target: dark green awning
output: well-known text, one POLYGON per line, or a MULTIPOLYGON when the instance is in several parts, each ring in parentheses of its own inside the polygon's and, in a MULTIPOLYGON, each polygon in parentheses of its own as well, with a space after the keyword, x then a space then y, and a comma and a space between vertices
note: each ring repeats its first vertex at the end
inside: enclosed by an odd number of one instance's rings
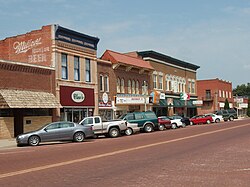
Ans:
POLYGON ((159 102, 160 106, 166 106, 167 108, 167 104, 166 99, 160 99, 159 102))

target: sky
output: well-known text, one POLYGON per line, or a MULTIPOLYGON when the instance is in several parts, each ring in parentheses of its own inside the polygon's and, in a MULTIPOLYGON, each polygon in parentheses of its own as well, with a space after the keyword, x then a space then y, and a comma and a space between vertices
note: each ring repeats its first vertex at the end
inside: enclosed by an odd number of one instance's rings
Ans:
POLYGON ((139 0, 0 0, 0 41, 4 38, 26 33, 30 31, 40 29, 43 25, 56 24, 86 34, 100 38, 97 54, 99 58, 107 48, 121 53, 133 51, 153 50, 160 53, 200 66, 197 72, 197 79, 201 80, 218 78, 224 80, 232 82, 234 88, 238 85, 250 83, 250 0, 139 0))

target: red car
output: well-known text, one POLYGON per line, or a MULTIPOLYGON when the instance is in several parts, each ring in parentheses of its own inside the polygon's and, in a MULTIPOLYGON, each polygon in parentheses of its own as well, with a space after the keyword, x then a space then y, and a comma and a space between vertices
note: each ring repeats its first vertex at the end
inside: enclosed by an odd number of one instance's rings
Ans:
POLYGON ((160 116, 162 117, 158 117, 158 122, 159 126, 158 124, 159 130, 164 130, 166 128, 171 128, 172 126, 171 121, 168 117, 164 116, 160 116))
POLYGON ((211 116, 199 115, 195 116, 194 115, 191 119, 190 117, 190 125, 201 124, 210 124, 213 120, 211 116))

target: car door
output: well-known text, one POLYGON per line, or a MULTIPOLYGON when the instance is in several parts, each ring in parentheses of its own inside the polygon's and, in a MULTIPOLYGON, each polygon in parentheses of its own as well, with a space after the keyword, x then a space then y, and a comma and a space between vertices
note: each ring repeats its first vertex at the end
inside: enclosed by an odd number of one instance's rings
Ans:
POLYGON ((41 139, 41 141, 53 141, 59 138, 59 136, 58 131, 60 127, 60 123, 58 122, 54 123, 52 123, 45 127, 39 134, 39 135, 41 139))
POLYGON ((60 122, 59 125, 58 132, 57 130, 57 135, 58 139, 56 140, 69 140, 73 139, 74 130, 75 124, 70 122, 60 122))

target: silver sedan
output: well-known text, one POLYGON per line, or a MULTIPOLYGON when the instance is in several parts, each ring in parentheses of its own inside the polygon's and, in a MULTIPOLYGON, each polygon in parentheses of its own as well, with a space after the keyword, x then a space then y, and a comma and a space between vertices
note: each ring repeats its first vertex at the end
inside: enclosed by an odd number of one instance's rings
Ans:
POLYGON ((60 141, 67 140, 71 140, 76 142, 80 142, 84 141, 85 138, 94 136, 94 134, 91 126, 85 126, 71 122, 67 122, 63 121, 61 122, 56 122, 48 124, 44 126, 36 131, 34 131, 18 135, 16 138, 17 146, 20 146, 26 144, 33 146, 37 146, 41 142, 60 141))

